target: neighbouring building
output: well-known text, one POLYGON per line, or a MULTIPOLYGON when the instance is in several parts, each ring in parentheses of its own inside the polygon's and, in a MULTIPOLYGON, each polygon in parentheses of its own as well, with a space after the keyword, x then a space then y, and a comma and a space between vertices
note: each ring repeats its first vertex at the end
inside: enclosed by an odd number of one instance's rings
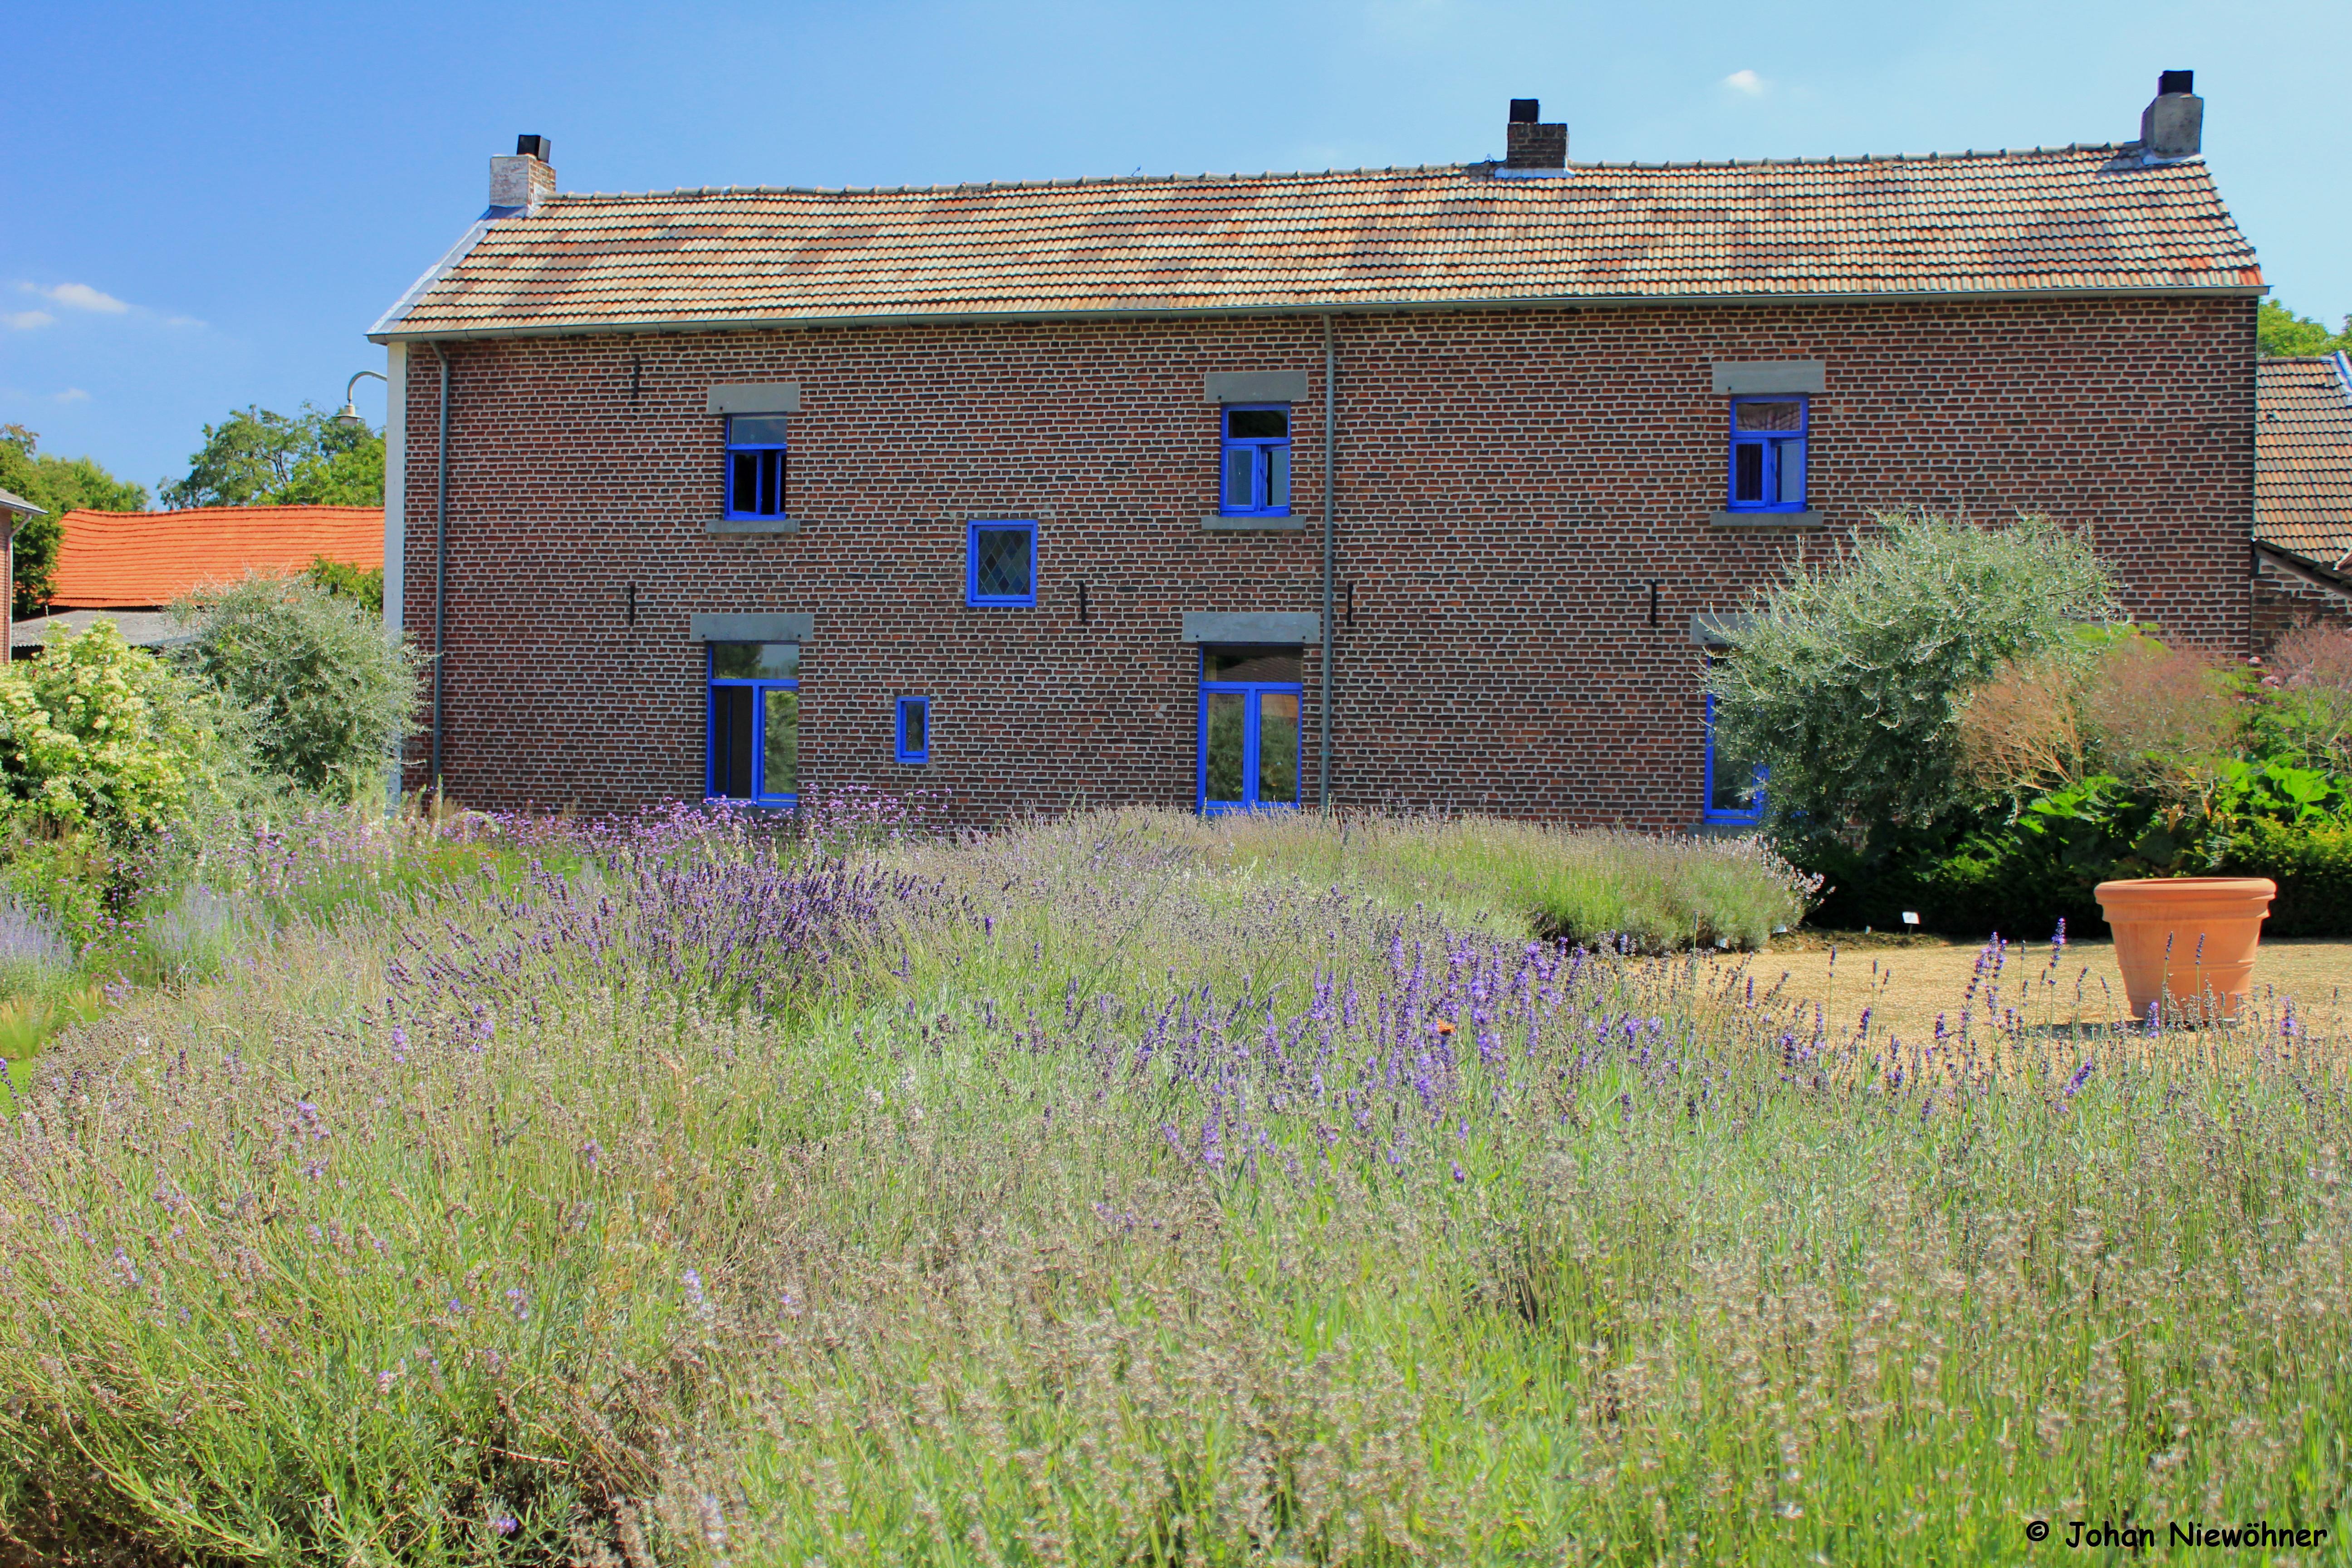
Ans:
POLYGON ((2257 471, 2254 531, 2253 637, 2257 649, 2267 652, 2281 635, 2305 622, 2352 625, 2352 358, 2341 353, 2318 359, 2262 359, 2258 367, 2257 471))
POLYGON ((297 505, 186 509, 157 512, 67 511, 64 516, 47 615, 13 624, 12 656, 32 655, 55 630, 81 631, 101 617, 112 621, 133 646, 165 647, 193 635, 164 613, 166 606, 196 586, 239 580, 247 574, 299 574, 320 557, 373 571, 383 566, 386 514, 382 508, 297 505))
POLYGON ((440 651, 431 726, 406 773, 478 806, 610 808, 705 794, 781 805, 850 788, 946 795, 961 821, 1118 802, 1458 809, 1667 829, 1752 819, 1751 776, 1712 757, 1699 677, 1729 647, 1749 595, 1887 508, 1994 520, 2033 510, 2092 531, 2134 615, 2174 638, 2242 655, 2249 643, 2258 268, 2199 153, 2202 108, 2185 72, 2167 72, 2133 142, 2016 151, 1685 165, 1571 164, 1565 128, 1513 101, 1503 157, 1431 167, 879 189, 690 189, 635 195, 561 194, 542 138, 491 161, 490 206, 371 331, 391 355, 387 618, 440 651))

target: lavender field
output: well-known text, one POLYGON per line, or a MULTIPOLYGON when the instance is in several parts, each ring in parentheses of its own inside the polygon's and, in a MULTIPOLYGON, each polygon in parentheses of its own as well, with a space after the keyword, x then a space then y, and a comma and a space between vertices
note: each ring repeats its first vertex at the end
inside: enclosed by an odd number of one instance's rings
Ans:
POLYGON ((1550 837, 1505 825, 1220 823, 1142 812, 1080 815, 972 841, 922 836, 890 812, 837 814, 793 841, 686 811, 619 825, 312 826, 220 866, 173 911, 173 977, 70 1030, 21 1074, 0 1154, 0 1520, 22 1561, 148 1563, 1864 1563, 2069 1561, 2066 1521, 2326 1529, 2326 1546, 2270 1548, 2267 1562, 2333 1562, 2352 1532, 2352 1197, 2346 1040, 2309 1038, 2283 998, 2229 1029, 2098 1033, 2051 1023, 2080 978, 2063 947, 1992 948, 1934 1036, 1830 1035, 1746 947, 1798 914, 1805 889, 1752 852, 1550 837), (1642 930, 1613 944, 1553 941, 1608 885, 1642 930))

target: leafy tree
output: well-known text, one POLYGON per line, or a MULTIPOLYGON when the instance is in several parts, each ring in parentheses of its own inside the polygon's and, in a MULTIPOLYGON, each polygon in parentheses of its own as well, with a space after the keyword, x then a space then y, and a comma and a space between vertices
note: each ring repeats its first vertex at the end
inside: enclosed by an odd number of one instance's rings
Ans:
POLYGON ((2259 353, 2269 357, 2313 357, 2352 350, 2352 314, 2346 317, 2343 331, 2332 336, 2320 321, 2301 317, 2275 300, 2264 300, 2258 306, 2257 341, 2259 353))
POLYGON ((2079 626, 2112 615, 2111 578, 2084 539, 2036 517, 1991 530, 1927 516, 1880 514, 1881 533, 1855 537, 1832 565, 1795 569, 1757 605, 1738 653, 1709 671, 1719 750, 1756 759, 1769 769, 1768 796, 1774 817, 1832 832, 1850 823, 1914 828, 1931 824, 1971 800, 1962 772, 1959 718, 1970 697, 2013 659, 2035 658, 2080 643, 2079 626))
POLYGON ((255 405, 233 412, 219 426, 205 425, 204 446, 191 456, 188 475, 161 486, 165 505, 175 507, 306 504, 372 506, 383 504, 384 441, 381 433, 368 427, 346 430, 327 413, 306 401, 291 418, 255 405))
POLYGON ((381 617, 383 608, 384 578, 383 566, 362 569, 349 563, 334 561, 317 555, 302 575, 306 580, 331 595, 355 600, 373 615, 381 617))
POLYGON ((17 529, 13 616, 37 615, 51 591, 64 512, 80 509, 121 511, 146 510, 150 496, 143 486, 117 480, 89 457, 68 459, 37 453, 38 435, 20 425, 0 426, 0 487, 44 508, 47 515, 23 519, 17 529))
POLYGON ((252 576, 228 587, 199 590, 173 604, 174 616, 200 629, 195 642, 177 656, 187 668, 209 681, 256 719, 256 753, 262 766, 304 788, 356 799, 414 731, 421 660, 400 635, 390 634, 359 604, 300 579, 252 576))

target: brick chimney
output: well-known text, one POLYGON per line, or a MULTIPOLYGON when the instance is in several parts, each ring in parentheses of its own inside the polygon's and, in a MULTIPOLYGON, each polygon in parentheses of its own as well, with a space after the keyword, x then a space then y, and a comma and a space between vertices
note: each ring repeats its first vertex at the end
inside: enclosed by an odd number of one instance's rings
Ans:
POLYGON ((534 213, 556 189, 556 174, 549 161, 551 156, 551 141, 547 137, 529 134, 519 136, 515 156, 493 156, 490 162, 489 207, 511 211, 519 209, 528 216, 534 213))
POLYGON ((1568 130, 1564 123, 1538 123, 1538 100, 1535 99, 1513 99, 1510 102, 1506 153, 1501 172, 1533 172, 1565 171, 1568 158, 1568 130))
POLYGON ((2179 158, 2199 155, 2201 143, 2202 100, 2193 92, 2193 71, 2183 69, 2160 72, 2157 97, 2143 110, 2141 140, 2144 154, 2152 158, 2179 158))

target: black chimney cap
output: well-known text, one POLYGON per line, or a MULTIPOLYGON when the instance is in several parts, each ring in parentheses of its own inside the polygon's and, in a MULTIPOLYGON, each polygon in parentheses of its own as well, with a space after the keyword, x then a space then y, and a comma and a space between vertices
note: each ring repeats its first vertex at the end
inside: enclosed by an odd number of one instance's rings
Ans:
POLYGON ((1508 120, 1514 123, 1537 123, 1539 116, 1538 100, 1533 98, 1510 100, 1508 120))
POLYGON ((2159 96, 2174 94, 2193 94, 2193 70, 2182 69, 2179 70, 2165 70, 2160 73, 2158 90, 2159 96))
POLYGON ((540 135, 522 134, 518 136, 516 150, 518 155, 534 156, 543 162, 551 162, 551 139, 540 135))

